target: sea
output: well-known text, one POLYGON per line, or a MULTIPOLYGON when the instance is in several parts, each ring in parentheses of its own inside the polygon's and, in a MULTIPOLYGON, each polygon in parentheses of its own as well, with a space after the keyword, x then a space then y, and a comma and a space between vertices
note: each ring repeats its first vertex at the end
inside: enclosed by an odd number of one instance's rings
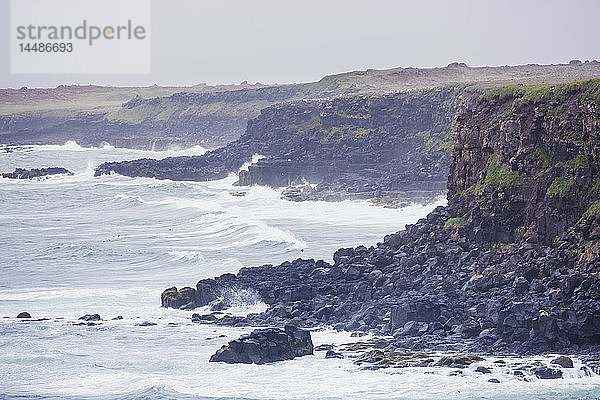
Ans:
MULTIPOLYGON (((73 141, 65 144, 15 147, 0 146, 0 172, 10 172, 16 168, 65 167, 75 174, 35 180, 0 179, 0 399, 600 399, 600 377, 579 371, 580 362, 560 380, 519 379, 500 367, 487 376, 468 369, 455 376, 443 367, 364 370, 350 359, 326 359, 324 352, 270 365, 232 365, 208 362, 211 355, 224 344, 252 330, 191 323, 191 311, 160 308, 160 293, 169 286, 194 286, 198 280, 237 271, 242 267, 275 264, 301 257, 332 261, 332 253, 339 247, 375 245, 386 234, 403 229, 446 201, 442 196, 426 204, 413 204, 392 210, 363 201, 325 202, 293 202, 281 199, 279 190, 258 186, 242 188, 234 185, 236 174, 211 182, 184 182, 108 175, 94 178, 94 170, 101 162, 200 154, 207 151, 199 146, 182 150, 144 151, 111 147, 83 148, 73 141), (81 315, 99 313, 103 320, 98 326, 78 325, 81 315), (32 315, 32 320, 20 320, 15 317, 24 310, 32 315)), ((347 333, 325 329, 312 332, 314 344, 339 344, 357 341, 347 333)), ((239 315, 264 310, 266 306, 258 300, 234 306, 229 312, 239 315)))

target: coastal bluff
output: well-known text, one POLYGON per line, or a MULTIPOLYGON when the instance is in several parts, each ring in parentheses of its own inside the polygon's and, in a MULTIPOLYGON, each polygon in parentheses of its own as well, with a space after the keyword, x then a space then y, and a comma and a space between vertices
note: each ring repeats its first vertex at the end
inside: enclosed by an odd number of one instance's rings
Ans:
POLYGON ((386 350, 423 349, 529 354, 557 351, 594 357, 600 345, 600 96, 600 79, 559 85, 511 86, 487 92, 478 99, 475 107, 458 116, 450 131, 454 140, 448 180, 448 206, 437 208, 426 217, 398 232, 389 235, 372 247, 340 248, 333 256, 333 264, 320 260, 300 259, 278 265, 243 268, 237 273, 199 281, 195 288, 171 288, 162 295, 162 306, 193 308, 204 306, 218 298, 227 303, 227 292, 243 290, 251 291, 269 306, 265 312, 241 317, 226 316, 211 322, 231 325, 282 326, 290 322, 299 327, 330 326, 337 329, 393 336, 386 350))

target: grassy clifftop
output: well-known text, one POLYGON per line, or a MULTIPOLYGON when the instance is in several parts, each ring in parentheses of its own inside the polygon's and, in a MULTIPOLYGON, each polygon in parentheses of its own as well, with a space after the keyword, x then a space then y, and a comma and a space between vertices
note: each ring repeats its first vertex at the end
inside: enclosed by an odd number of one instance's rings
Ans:
POLYGON ((319 99, 358 94, 375 94, 433 88, 451 85, 460 85, 477 92, 487 88, 511 84, 538 84, 550 82, 562 82, 600 77, 600 62, 588 62, 581 64, 508 66, 502 67, 471 67, 455 64, 442 68, 417 69, 409 68, 357 71, 327 76, 317 82, 280 85, 234 85, 175 87, 118 88, 90 86, 64 86, 53 89, 0 89, 0 142, 12 144, 43 143, 63 143, 67 139, 75 139, 85 145, 96 145, 105 142, 130 147, 147 147, 158 142, 165 145, 176 144, 183 146, 199 144, 209 147, 221 146, 238 138, 243 134, 247 121, 258 116, 261 109, 280 102, 303 99, 319 99))

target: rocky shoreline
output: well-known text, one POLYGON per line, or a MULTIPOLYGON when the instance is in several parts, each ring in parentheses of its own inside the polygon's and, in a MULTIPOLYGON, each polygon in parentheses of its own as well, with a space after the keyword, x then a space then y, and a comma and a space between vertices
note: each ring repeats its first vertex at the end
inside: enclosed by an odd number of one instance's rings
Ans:
POLYGON ((275 105, 262 110, 258 117, 249 121, 244 135, 226 146, 196 157, 174 157, 161 160, 142 159, 133 161, 104 163, 97 168, 95 176, 113 173, 162 179, 201 181, 220 179, 239 171, 237 186, 263 185, 276 188, 287 187, 282 197, 295 201, 315 200, 336 201, 351 199, 365 199, 387 205, 398 205, 413 201, 427 202, 445 191, 452 142, 448 134, 452 120, 474 102, 479 93, 454 86, 440 89, 382 95, 366 95, 343 97, 326 100, 300 101, 275 105), (254 155, 261 155, 262 159, 239 172, 243 164, 250 161, 254 155))
POLYGON ((197 321, 238 326, 282 326, 289 323, 306 328, 328 326, 338 330, 356 331, 390 337, 378 362, 401 351, 433 351, 466 354, 508 354, 531 355, 553 352, 584 355, 590 364, 597 365, 600 352, 600 214, 598 182, 600 177, 600 80, 572 84, 503 88, 482 96, 474 109, 460 116, 452 129, 455 144, 448 183, 448 206, 437 208, 425 218, 401 231, 387 236, 375 246, 340 249, 333 255, 334 263, 300 259, 282 264, 240 269, 239 273, 199 281, 195 288, 168 288, 161 297, 163 307, 191 309, 206 306, 217 300, 226 307, 232 293, 244 294, 248 301, 264 301, 268 307, 265 312, 244 317, 218 316, 209 319, 198 315, 197 321))
MULTIPOLYGON (((538 379, 546 380, 551 379, 592 377, 600 374, 600 359, 588 353, 563 355, 555 354, 529 355, 521 355, 514 353, 479 353, 454 351, 418 350, 409 349, 397 345, 392 337, 369 336, 361 332, 353 332, 348 340, 337 339, 336 343, 325 342, 321 339, 315 343, 312 338, 323 328, 304 330, 288 324, 280 328, 262 328, 256 329, 235 339, 223 334, 206 337, 205 340, 228 341, 206 361, 233 364, 267 364, 311 355, 319 359, 336 359, 350 361, 361 370, 373 371, 383 369, 407 369, 419 370, 425 373, 452 376, 477 376, 491 383, 498 383, 509 380, 516 380, 528 382, 538 379)), ((36 318, 26 312, 21 312, 16 318, 21 324, 68 324, 78 329, 101 330, 131 324, 137 329, 144 330, 151 329, 162 330, 166 328, 172 329, 194 323, 166 323, 160 320, 125 319, 121 316, 105 319, 98 314, 87 314, 73 320, 58 317, 50 318, 46 317, 36 318)))

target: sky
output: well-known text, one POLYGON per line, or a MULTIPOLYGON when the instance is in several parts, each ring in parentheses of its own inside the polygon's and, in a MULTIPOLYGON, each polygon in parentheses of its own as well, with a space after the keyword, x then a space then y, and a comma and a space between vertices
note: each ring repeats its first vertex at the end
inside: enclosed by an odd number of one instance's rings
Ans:
POLYGON ((566 63, 573 59, 587 60, 600 59, 600 1, 594 0, 367 0, 151 0, 151 73, 142 74, 10 74, 10 0, 0 0, 0 87, 52 87, 62 84, 94 84, 120 86, 219 84, 239 83, 243 81, 267 83, 315 82, 325 75, 357 70, 403 67, 440 67, 452 62, 464 62, 469 66, 566 63))

